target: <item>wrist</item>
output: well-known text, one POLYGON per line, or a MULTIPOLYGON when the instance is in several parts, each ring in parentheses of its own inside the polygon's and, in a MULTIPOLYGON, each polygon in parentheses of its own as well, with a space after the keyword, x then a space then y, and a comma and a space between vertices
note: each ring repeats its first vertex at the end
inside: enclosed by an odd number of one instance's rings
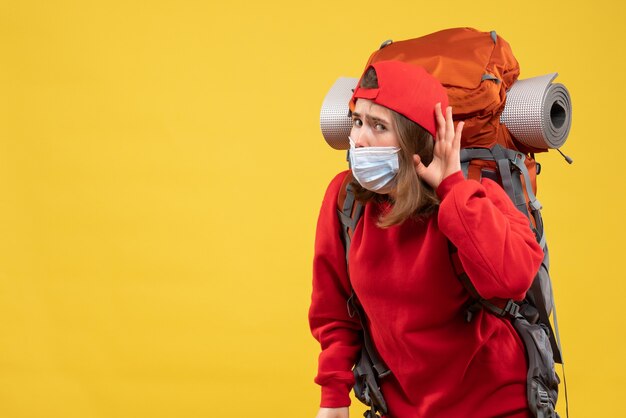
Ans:
POLYGON ((316 418, 349 418, 349 407, 329 408, 325 408, 320 408, 316 418))
POLYGON ((445 197, 455 185, 464 181, 465 181, 465 177, 460 169, 459 170, 444 177, 436 189, 436 193, 442 201, 445 197))

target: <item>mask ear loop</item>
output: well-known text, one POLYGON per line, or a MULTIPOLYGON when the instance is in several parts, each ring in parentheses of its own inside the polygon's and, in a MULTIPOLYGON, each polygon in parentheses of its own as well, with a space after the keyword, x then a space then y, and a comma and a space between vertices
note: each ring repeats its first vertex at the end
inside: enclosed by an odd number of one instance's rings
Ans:
POLYGON ((352 169, 352 167, 350 155, 351 150, 352 150, 356 149, 355 144, 355 143, 351 137, 352 136, 348 136, 350 147, 347 151, 346 156, 346 160, 348 163, 349 168, 352 169))

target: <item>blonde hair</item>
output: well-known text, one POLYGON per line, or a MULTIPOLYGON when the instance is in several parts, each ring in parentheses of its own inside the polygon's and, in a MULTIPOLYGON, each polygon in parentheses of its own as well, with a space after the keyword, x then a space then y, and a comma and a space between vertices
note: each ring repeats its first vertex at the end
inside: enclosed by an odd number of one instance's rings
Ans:
MULTIPOLYGON (((427 216, 435 212, 439 204, 439 200, 433 188, 417 176, 413 160, 413 155, 418 153, 423 164, 428 166, 433 158, 434 141, 432 135, 419 125, 400 114, 392 110, 393 121, 398 137, 400 150, 399 155, 399 170, 396 176, 396 191, 392 207, 389 212, 382 214, 377 226, 384 228, 399 224, 412 217, 417 218, 427 216)), ((385 200, 385 196, 366 190, 354 179, 353 184, 356 198, 363 202, 374 200, 380 201, 385 200)), ((361 82, 361 88, 378 88, 378 80, 374 69, 370 68, 365 74, 361 82)))

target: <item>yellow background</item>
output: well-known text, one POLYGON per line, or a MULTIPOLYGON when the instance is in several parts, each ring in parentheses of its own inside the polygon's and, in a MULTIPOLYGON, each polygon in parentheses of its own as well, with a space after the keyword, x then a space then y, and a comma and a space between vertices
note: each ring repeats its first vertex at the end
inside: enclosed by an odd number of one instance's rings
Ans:
MULTIPOLYGON (((358 77, 369 53, 387 38, 399 40, 458 25, 496 31, 512 44, 525 78, 557 71, 573 99, 574 123, 565 150, 576 162, 571 167, 555 152, 538 156, 543 168, 539 185, 551 250, 553 276, 566 361, 571 418, 626 416, 624 349, 625 269, 623 263, 626 206, 624 156, 624 49, 626 13, 623 2, 595 1, 584 7, 567 1, 481 2, 378 2, 208 1, 1 1, 0 11, 0 417, 314 417, 320 394, 314 382, 318 345, 309 334, 307 321, 314 228, 323 192, 330 178, 345 167, 344 154, 327 147, 319 131, 319 109, 326 91, 338 76, 358 77)), ((362 408, 354 405, 351 416, 360 416, 362 408)))

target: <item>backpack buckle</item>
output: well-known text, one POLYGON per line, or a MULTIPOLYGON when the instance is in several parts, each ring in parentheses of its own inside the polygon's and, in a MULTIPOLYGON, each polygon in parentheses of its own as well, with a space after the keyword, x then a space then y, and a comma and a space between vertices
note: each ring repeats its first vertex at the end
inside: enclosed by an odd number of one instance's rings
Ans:
POLYGON ((509 299, 506 304, 506 305, 503 309, 503 316, 507 314, 512 315, 510 316, 515 317, 519 314, 520 308, 521 307, 517 304, 511 299, 509 299))
POLYGON ((540 405, 544 407, 549 405, 550 403, 550 401, 548 393, 546 391, 539 389, 538 392, 538 398, 537 400, 540 405))
POLYGON ((520 152, 517 152, 515 155, 514 159, 512 161, 514 165, 519 166, 520 163, 524 163, 525 159, 525 155, 520 152))
POLYGON ((481 310, 482 308, 480 301, 474 301, 474 302, 470 304, 466 307, 465 314, 465 320, 468 324, 469 323, 471 322, 474 316, 474 314, 481 310))

